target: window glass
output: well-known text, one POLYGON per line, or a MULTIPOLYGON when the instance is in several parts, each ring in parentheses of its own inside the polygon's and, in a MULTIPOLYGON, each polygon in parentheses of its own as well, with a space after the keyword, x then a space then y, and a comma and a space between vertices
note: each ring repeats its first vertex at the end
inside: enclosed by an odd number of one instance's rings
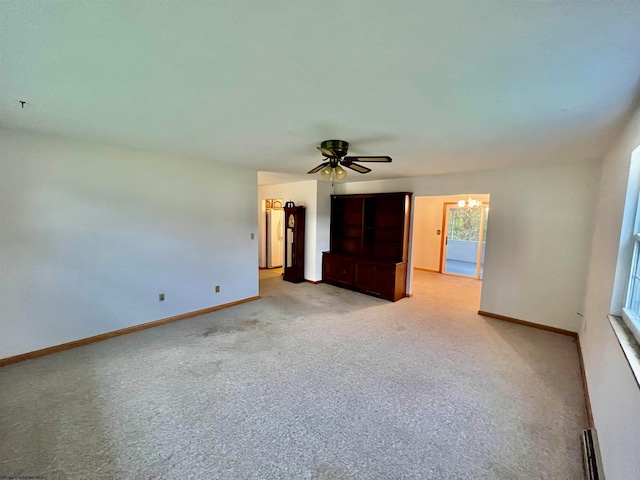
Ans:
POLYGON ((634 256, 631 273, 629 293, 627 303, 627 308, 633 311, 637 316, 640 312, 640 262, 638 261, 638 257, 640 250, 637 239, 635 243, 634 256))

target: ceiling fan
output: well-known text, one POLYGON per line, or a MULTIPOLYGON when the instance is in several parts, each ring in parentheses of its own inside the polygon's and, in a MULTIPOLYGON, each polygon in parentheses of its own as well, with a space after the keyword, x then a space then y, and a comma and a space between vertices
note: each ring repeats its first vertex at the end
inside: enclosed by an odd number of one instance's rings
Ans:
POLYGON ((388 156, 346 156, 349 144, 345 141, 341 140, 324 140, 318 148, 324 157, 326 161, 309 171, 308 174, 314 174, 319 172, 323 178, 330 179, 341 179, 346 177, 347 173, 343 166, 362 174, 370 172, 372 170, 355 162, 369 162, 388 163, 393 160, 388 156))

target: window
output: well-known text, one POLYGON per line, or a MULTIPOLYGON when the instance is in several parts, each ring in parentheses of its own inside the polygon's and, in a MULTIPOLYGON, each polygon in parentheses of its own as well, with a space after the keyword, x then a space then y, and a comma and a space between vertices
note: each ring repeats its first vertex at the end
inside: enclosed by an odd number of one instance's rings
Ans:
POLYGON ((627 292, 624 305, 622 311, 625 322, 637 339, 640 339, 640 233, 634 233, 634 248, 631 266, 627 292))
POLYGON ((640 386, 640 145, 632 153, 629 171, 623 216, 619 240, 617 261, 613 292, 608 318, 615 334, 638 385, 640 386))
POLYGON ((627 289, 622 310, 622 318, 613 315, 609 315, 609 319, 638 385, 640 386, 640 234, 638 224, 640 220, 640 202, 636 215, 635 228, 636 232, 633 236, 633 251, 627 289))

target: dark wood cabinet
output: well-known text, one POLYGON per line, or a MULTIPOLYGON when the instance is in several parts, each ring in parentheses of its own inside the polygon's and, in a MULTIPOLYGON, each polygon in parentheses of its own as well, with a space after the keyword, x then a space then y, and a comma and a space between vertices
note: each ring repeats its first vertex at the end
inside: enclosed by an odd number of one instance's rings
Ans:
POLYGON ((331 205, 331 220, 330 251, 323 254, 323 281, 386 299, 396 301, 406 295, 406 281, 411 197, 411 192, 359 195, 333 195, 331 205))
POLYGON ((327 252, 323 252, 323 281, 347 287, 351 286, 354 282, 354 269, 353 262, 350 258, 343 255, 333 255, 327 252))
MULTIPOLYGON (((354 286, 363 292, 384 298, 397 300, 395 297, 395 285, 396 267, 389 265, 366 262, 361 261, 356 265, 355 274, 354 286)), ((401 291, 400 299, 404 295, 404 291, 401 291)))
POLYGON ((305 207, 289 207, 284 209, 285 215, 285 250, 283 279, 290 282, 299 283, 305 281, 304 272, 304 255, 305 233, 305 207))

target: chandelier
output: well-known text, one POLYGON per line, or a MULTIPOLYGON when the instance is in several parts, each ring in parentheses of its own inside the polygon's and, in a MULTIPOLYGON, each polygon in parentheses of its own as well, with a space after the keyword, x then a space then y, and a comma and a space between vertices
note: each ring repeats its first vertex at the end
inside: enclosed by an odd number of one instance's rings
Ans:
POLYGON ((469 195, 468 200, 466 200, 462 199, 458 201, 458 208, 464 209, 466 210, 471 209, 473 210, 478 209, 482 207, 482 202, 478 200, 472 199, 469 195))

